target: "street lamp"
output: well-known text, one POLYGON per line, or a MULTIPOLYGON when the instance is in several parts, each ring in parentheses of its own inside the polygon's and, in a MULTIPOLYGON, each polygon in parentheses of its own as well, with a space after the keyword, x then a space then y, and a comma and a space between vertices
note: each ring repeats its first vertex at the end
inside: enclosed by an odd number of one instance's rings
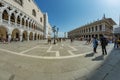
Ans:
POLYGON ((57 37, 58 39, 58 34, 59 28, 57 28, 57 37))
POLYGON ((53 44, 56 44, 55 40, 55 36, 56 28, 55 30, 56 26, 55 26, 53 27, 52 28, 54 35, 54 40, 53 44))

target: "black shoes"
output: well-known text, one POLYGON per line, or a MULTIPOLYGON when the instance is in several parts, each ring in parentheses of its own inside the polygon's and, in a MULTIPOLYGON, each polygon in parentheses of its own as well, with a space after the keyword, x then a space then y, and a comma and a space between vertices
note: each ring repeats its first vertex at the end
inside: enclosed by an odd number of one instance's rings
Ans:
POLYGON ((101 53, 104 55, 107 55, 107 53, 103 54, 105 53, 101 53))

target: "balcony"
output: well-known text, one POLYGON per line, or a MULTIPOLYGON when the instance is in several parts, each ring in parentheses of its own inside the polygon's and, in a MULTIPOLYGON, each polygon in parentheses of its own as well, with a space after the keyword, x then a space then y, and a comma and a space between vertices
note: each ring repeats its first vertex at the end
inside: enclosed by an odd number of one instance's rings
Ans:
POLYGON ((2 19, 2 23, 7 24, 8 24, 8 20, 6 20, 2 19))
POLYGON ((14 28, 18 27, 16 28, 21 28, 25 30, 35 31, 39 32, 43 32, 43 29, 40 28, 36 29, 29 28, 29 26, 22 25, 14 22, 11 22, 11 20, 9 25, 9 22, 9 21, 4 19, 2 19, 2 24, 8 25, 12 26, 10 27, 16 27, 14 28))

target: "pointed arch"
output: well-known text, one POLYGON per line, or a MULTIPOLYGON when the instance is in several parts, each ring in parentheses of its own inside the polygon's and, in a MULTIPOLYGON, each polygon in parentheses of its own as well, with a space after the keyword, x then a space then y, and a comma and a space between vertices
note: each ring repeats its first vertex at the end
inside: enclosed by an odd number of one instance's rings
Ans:
POLYGON ((12 32, 12 39, 13 41, 17 41, 20 40, 20 35, 19 37, 20 33, 19 29, 15 28, 12 32))
POLYGON ((4 10, 2 15, 2 19, 7 20, 9 19, 9 15, 7 11, 8 10, 4 10))
POLYGON ((20 20, 21 22, 20 17, 20 16, 17 16, 17 23, 20 24, 20 20))
POLYGON ((36 16, 36 12, 34 8, 32 11, 32 14, 35 18, 36 16))
POLYGON ((15 17, 14 13, 12 13, 10 19, 11 22, 15 22, 15 17))

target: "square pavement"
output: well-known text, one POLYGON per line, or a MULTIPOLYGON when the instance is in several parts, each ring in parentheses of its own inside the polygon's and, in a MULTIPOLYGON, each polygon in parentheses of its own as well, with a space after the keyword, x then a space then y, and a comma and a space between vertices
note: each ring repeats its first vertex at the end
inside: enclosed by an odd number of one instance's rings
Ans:
POLYGON ((107 47, 108 52, 109 54, 105 56, 102 56, 101 49, 100 45, 97 50, 98 53, 97 54, 93 54, 92 51, 92 44, 86 46, 84 41, 75 41, 72 43, 71 44, 69 40, 64 42, 58 43, 55 45, 51 44, 47 44, 47 41, 45 40, 41 41, 33 41, 25 42, 27 41, 21 42, 14 42, 7 44, 0 44, 0 80, 119 80, 120 68, 119 69, 120 57, 120 49, 117 50, 113 49, 113 44, 109 44, 107 47))

